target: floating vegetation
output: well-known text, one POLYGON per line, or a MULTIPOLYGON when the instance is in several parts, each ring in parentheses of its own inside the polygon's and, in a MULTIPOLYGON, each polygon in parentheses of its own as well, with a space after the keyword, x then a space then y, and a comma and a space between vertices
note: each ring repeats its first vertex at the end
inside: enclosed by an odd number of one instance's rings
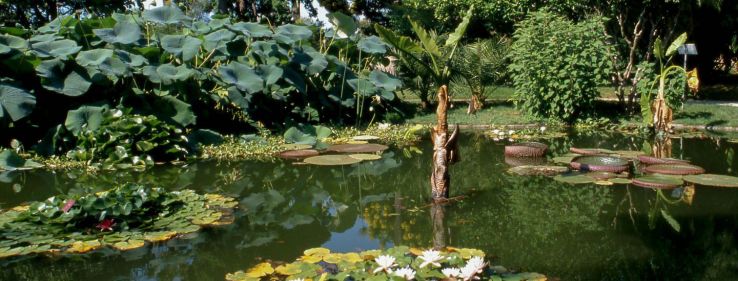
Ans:
POLYGON ((623 178, 611 178, 607 180, 615 184, 631 184, 632 182, 632 180, 631 179, 623 178))
POLYGON ((320 153, 319 151, 312 149, 301 149, 297 150, 287 150, 279 153, 278 155, 280 158, 287 159, 301 159, 305 158, 319 155, 320 153))
POLYGON ((545 144, 537 142, 525 142, 521 143, 518 143, 505 146, 504 154, 505 156, 522 157, 540 157, 544 156, 548 148, 549 147, 545 144))
POLYGON ((670 175, 690 175, 701 174, 706 173, 704 169, 698 166, 687 164, 658 164, 656 165, 651 165, 645 168, 645 172, 650 173, 654 173, 670 175))
POLYGON ((558 175, 554 177, 554 180, 561 182, 572 184, 584 184, 593 183, 597 180, 585 174, 577 173, 571 173, 569 174, 564 174, 558 175))
POLYGON ((349 157, 357 159, 364 161, 369 161, 378 160, 382 158, 381 155, 373 154, 359 153, 361 154, 350 154, 349 157))
POLYGON ((568 172, 570 168, 562 166, 517 166, 508 170, 508 172, 514 174, 524 176, 539 176, 537 175, 546 176, 553 176, 568 172))
POLYGON ((23 170, 43 167, 43 165, 32 160, 28 160, 21 157, 15 151, 8 149, 0 151, 0 171, 5 170, 23 170))
POLYGON ((39 253, 84 253, 103 247, 108 247, 120 250, 129 250, 144 246, 146 242, 156 242, 168 240, 180 235, 197 231, 202 227, 233 223, 232 213, 237 204, 235 199, 213 194, 200 195, 190 190, 170 191, 133 184, 128 184, 107 191, 81 196, 55 196, 44 201, 16 207, 0 214, 0 258, 39 253))
POLYGON ((582 156, 574 158, 570 164, 573 169, 584 171, 603 171, 615 173, 619 173, 628 170, 629 164, 628 160, 616 157, 609 156, 595 155, 590 155, 588 156, 582 156))
POLYGON ((504 162, 508 164, 508 165, 515 166, 541 166, 546 165, 547 161, 547 159, 543 157, 521 157, 509 156, 505 156, 504 162))
POLYGON ((348 155, 336 154, 331 155, 323 155, 310 157, 303 160, 305 164, 306 163, 314 165, 329 166, 335 166, 348 165, 358 163, 362 161, 361 159, 353 158, 348 155))
POLYGON ((611 156, 616 156, 629 159, 636 159, 640 156, 642 156, 646 154, 645 152, 641 151, 621 150, 614 150, 616 151, 612 151, 611 156))
POLYGON ((389 148, 388 146, 379 144, 366 143, 368 144, 342 144, 332 145, 327 148, 327 151, 342 153, 371 153, 380 152, 385 150, 389 148))
POLYGON ((642 155, 637 157, 640 162, 646 164, 650 165, 657 164, 685 164, 689 163, 689 161, 680 159, 670 158, 659 158, 650 156, 642 155))
POLYGON ((575 153, 583 155, 601 155, 612 154, 613 152, 612 150, 596 148, 579 148, 571 147, 570 150, 573 153, 575 153))
POLYGON ((552 160, 554 163, 565 164, 570 164, 574 158, 578 156, 578 155, 576 156, 559 156, 552 158, 552 160))
POLYGON ((268 262, 260 263, 248 270, 227 274, 225 278, 230 281, 287 280, 440 280, 516 280, 536 280, 543 281, 548 280, 544 275, 535 273, 520 273, 512 272, 500 266, 490 266, 489 262, 484 260, 485 255, 483 251, 475 249, 453 248, 449 247, 442 251, 417 249, 401 246, 383 250, 372 250, 360 252, 342 253, 333 253, 327 248, 316 248, 305 250, 302 256, 292 263, 277 265, 268 262))
POLYGON ((637 186, 651 188, 669 189, 674 188, 680 186, 684 183, 682 179, 677 176, 658 174, 652 174, 639 177, 632 180, 632 183, 637 186))
POLYGON ((701 174, 697 175, 688 175, 683 177, 684 181, 695 184, 706 186, 721 187, 738 188, 738 177, 729 176, 725 175, 709 174, 701 174))

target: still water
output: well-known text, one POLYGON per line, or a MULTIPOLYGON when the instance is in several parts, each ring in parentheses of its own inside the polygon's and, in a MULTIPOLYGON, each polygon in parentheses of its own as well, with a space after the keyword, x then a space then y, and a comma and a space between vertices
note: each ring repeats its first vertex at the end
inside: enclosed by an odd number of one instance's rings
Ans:
MULTIPOLYGON (((238 197, 241 206, 234 224, 205 230, 193 235, 121 253, 109 249, 83 255, 26 257, 0 261, 0 280, 223 280, 226 273, 246 269, 262 260, 289 261, 300 256, 304 249, 323 246, 336 251, 351 251, 405 245, 426 248, 441 239, 450 246, 481 248, 490 255, 494 263, 516 270, 537 272, 565 280, 738 280, 738 189, 697 188, 691 205, 674 199, 669 190, 658 196, 657 191, 628 185, 566 185, 545 177, 525 177, 509 175, 503 154, 504 145, 477 134, 463 134, 460 143, 462 161, 452 167, 452 196, 465 195, 464 199, 445 207, 443 225, 434 232, 431 209, 428 205, 431 146, 429 142, 419 144, 419 153, 404 149, 387 150, 381 160, 341 167, 296 166, 287 161, 263 162, 196 162, 183 167, 160 167, 144 172, 99 173, 32 171, 0 174, 0 208, 9 208, 28 201, 41 200, 60 193, 83 193, 105 190, 125 181, 158 185, 172 190, 189 189, 238 197), (662 217, 662 211, 677 220, 679 232, 662 217)), ((688 159, 712 173, 738 176, 738 144, 715 138, 673 140, 672 157, 688 159)), ((563 153, 570 147, 596 147, 621 150, 639 150, 649 146, 647 141, 638 137, 600 133, 576 133, 566 138, 546 140, 554 154, 563 153)))

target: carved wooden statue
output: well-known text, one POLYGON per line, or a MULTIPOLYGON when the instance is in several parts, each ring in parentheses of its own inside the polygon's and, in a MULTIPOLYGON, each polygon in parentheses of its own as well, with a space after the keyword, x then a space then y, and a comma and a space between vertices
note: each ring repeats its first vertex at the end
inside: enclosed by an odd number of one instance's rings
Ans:
POLYGON ((437 125, 431 129, 431 136, 434 150, 433 157, 433 168, 431 176, 432 196, 435 202, 448 200, 449 194, 449 187, 450 183, 449 166, 459 161, 459 157, 457 144, 458 132, 458 125, 456 125, 452 133, 448 135, 447 113, 449 105, 448 89, 446 85, 442 85, 438 91, 437 125))

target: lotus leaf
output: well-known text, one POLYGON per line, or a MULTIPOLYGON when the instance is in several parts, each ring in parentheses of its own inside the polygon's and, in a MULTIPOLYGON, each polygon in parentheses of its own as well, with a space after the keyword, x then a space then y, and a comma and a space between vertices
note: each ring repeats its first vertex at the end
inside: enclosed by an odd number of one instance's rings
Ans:
POLYGON ((245 36, 251 38, 266 37, 270 37, 274 34, 268 27, 257 23, 249 22, 239 22, 232 25, 228 25, 228 29, 229 28, 234 31, 239 32, 245 36))
POLYGON ((312 36, 312 31, 308 27, 304 26, 296 25, 292 24, 288 24, 277 27, 275 34, 275 39, 281 43, 290 44, 300 41, 310 39, 312 36))
POLYGON ((35 68, 39 76, 43 78, 42 82, 43 88, 69 96, 79 96, 85 94, 92 84, 86 71, 73 66, 67 66, 61 59, 54 59, 50 60, 44 61, 35 68))
POLYGON ((215 50, 219 50, 223 52, 225 51, 226 44, 232 41, 236 37, 235 33, 225 29, 220 29, 204 36, 203 47, 209 52, 215 50))
POLYGON ((45 42, 40 42, 32 44, 32 49, 34 53, 38 56, 42 58, 65 58, 68 56, 75 54, 83 48, 77 45, 75 41, 67 39, 62 40, 51 41, 45 42))
POLYGON ((31 160, 27 160, 20 157, 15 151, 8 149, 0 151, 0 170, 12 170, 29 169, 42 167, 43 165, 31 160))
POLYGON ((701 174, 705 172, 705 170, 698 166, 687 164, 657 164, 655 165, 651 165, 645 168, 645 171, 649 173, 653 173, 673 175, 688 175, 701 174))
POLYGON ((701 174, 697 175, 688 175, 684 177, 684 181, 705 186, 724 187, 734 188, 738 188, 738 177, 728 176, 729 175, 706 174, 701 174))
POLYGON ((28 47, 28 42, 24 39, 20 37, 15 36, 6 34, 0 34, 0 54, 8 54, 14 50, 21 51, 25 51, 28 47))
POLYGON ((328 62, 323 54, 311 48, 301 48, 294 48, 294 54, 292 60, 293 63, 300 65, 302 70, 306 72, 310 75, 314 75, 319 73, 326 69, 328 65, 328 62))
POLYGON ((130 21, 118 21, 113 28, 93 29, 94 34, 104 41, 111 44, 131 44, 135 43, 141 39, 141 31, 140 27, 137 23, 130 21))
POLYGON ((520 166, 514 167, 508 170, 509 173, 525 176, 539 175, 546 176, 553 176, 564 173, 568 172, 569 168, 561 166, 527 166, 523 165, 525 166, 520 166))
POLYGON ((256 93, 262 91, 264 86, 264 82, 260 76, 256 74, 253 68, 237 62, 231 62, 231 63, 220 68, 219 70, 222 80, 226 83, 236 86, 239 90, 244 91, 250 94, 256 93))
POLYGON ((398 79, 391 77, 386 73, 378 70, 374 70, 369 74, 369 78, 374 84, 374 85, 385 90, 390 91, 394 91, 402 86, 402 82, 398 79))
POLYGON ((679 177, 668 175, 654 174, 639 177, 632 180, 632 183, 637 186, 652 188, 675 188, 683 184, 683 180, 679 177))
POLYGON ((142 15, 144 20, 162 24, 178 24, 188 20, 190 20, 183 12, 174 5, 164 5, 162 6, 145 10, 142 15))
POLYGON ((101 125, 103 121, 103 113, 106 109, 104 107, 88 106, 82 106, 77 109, 69 111, 64 124, 67 130, 68 130, 74 134, 78 134, 84 130, 97 130, 101 125))
POLYGON ((171 54, 182 58, 183 62, 187 62, 191 60, 198 54, 201 43, 200 39, 195 38, 190 36, 182 35, 167 35, 161 38, 161 44, 162 48, 171 54))
POLYGON ((36 104, 36 98, 25 90, 21 88, 8 84, 0 82, 0 120, 6 116, 9 117, 11 121, 17 121, 30 115, 36 104))
POLYGON ((330 136, 332 132, 329 128, 322 126, 318 126, 306 125, 308 126, 296 127, 292 127, 287 130, 284 134, 285 141, 289 143, 300 144, 308 144, 312 146, 318 144, 322 140, 330 136))
POLYGON ((327 166, 331 166, 348 165, 358 163, 362 161, 351 157, 347 155, 322 155, 320 156, 315 156, 304 159, 304 162, 309 164, 327 166))
POLYGON ((379 144, 374 144, 368 143, 370 144, 344 144, 332 145, 327 148, 328 151, 332 151, 342 153, 373 153, 383 151, 389 148, 388 146, 379 144))
POLYGON ((279 157, 286 159, 301 159, 309 157, 316 156, 320 154, 317 150, 311 149, 302 149, 300 150, 287 150, 279 153, 279 157))
POLYGON ((163 84, 168 85, 177 82, 185 81, 195 74, 195 70, 191 69, 187 65, 183 65, 175 66, 171 64, 163 64, 156 68, 156 72, 157 72, 163 84))
POLYGON ((113 56, 113 50, 107 49, 91 49, 93 50, 82 51, 77 54, 76 61, 79 65, 84 66, 97 66, 104 63, 106 59, 107 59, 113 56))
POLYGON ((372 54, 385 54, 387 50, 387 46, 384 42, 383 43, 379 37, 372 35, 373 36, 364 37, 360 39, 357 45, 364 52, 372 54))
POLYGON ((573 174, 566 174, 558 175, 554 177, 554 180, 561 182, 572 184, 581 184, 594 183, 596 180, 593 178, 583 174, 571 173, 573 174))
POLYGON ((344 38, 352 36, 357 32, 358 28, 356 21, 352 17, 339 12, 334 12, 327 15, 330 22, 339 32, 340 37, 344 38))
POLYGON ((359 160, 366 161, 378 160, 382 158, 380 155, 374 154, 369 154, 362 153, 358 154, 351 154, 348 156, 359 160))

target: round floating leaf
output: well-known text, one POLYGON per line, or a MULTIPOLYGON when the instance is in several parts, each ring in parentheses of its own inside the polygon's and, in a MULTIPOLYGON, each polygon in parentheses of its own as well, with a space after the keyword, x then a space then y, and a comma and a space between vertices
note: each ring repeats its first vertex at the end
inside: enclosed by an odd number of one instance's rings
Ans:
POLYGON ((367 161, 378 160, 382 158, 381 155, 360 153, 361 154, 350 154, 349 157, 364 161, 367 161))
POLYGON ((79 65, 84 66, 97 66, 104 63, 106 59, 107 59, 113 56, 113 50, 107 49, 91 49, 93 50, 82 51, 78 53, 76 57, 76 61, 79 65))
POLYGON ((319 156, 315 156, 307 158, 303 161, 306 163, 315 165, 330 166, 348 165, 361 162, 361 160, 351 157, 347 155, 323 155, 319 156))
POLYGON ((72 253, 85 253, 100 248, 102 245, 99 240, 92 240, 90 241, 77 241, 72 244, 66 251, 72 253))
POLYGON ((255 38, 262 37, 270 37, 274 34, 267 26, 256 23, 250 22, 239 22, 232 25, 227 26, 232 30, 240 33, 247 37, 255 38))
POLYGON ((611 154, 613 151, 607 149, 593 148, 579 148, 571 147, 570 150, 573 153, 575 153, 583 155, 596 155, 611 154))
POLYGON ((525 176, 541 175, 544 176, 553 176, 568 172, 569 168, 561 166, 519 166, 511 168, 507 171, 510 173, 525 176))
POLYGON ((358 43, 358 47, 364 52, 374 54, 382 54, 386 53, 387 46, 379 37, 372 35, 373 36, 364 37, 360 39, 358 43))
POLYGON ((594 182, 594 184, 604 186, 609 186, 614 184, 613 182, 605 180, 598 180, 594 182))
POLYGON ((639 177, 632 180, 632 183, 637 186, 652 188, 675 188, 683 184, 683 180, 679 177, 670 175, 654 174, 639 177))
POLYGON ((289 276, 301 273, 302 271, 299 265, 298 265, 294 263, 278 266, 275 270, 275 272, 279 274, 289 276))
POLYGON ((275 34, 275 38, 280 42, 288 44, 308 39, 312 37, 312 31, 308 27, 291 24, 288 24, 277 27, 275 34))
POLYGON ((540 157, 544 156, 548 148, 548 146, 542 143, 536 142, 526 142, 522 143, 517 143, 505 146, 504 154, 507 156, 526 157, 540 157))
POLYGON ((36 98, 24 89, 5 83, 0 83, 0 119, 8 116, 13 121, 17 121, 30 115, 36 104, 36 98))
POLYGON ((301 159, 309 157, 316 156, 320 154, 317 150, 311 149, 303 149, 299 150, 289 150, 281 152, 277 155, 281 158, 288 159, 301 159))
POLYGON ((558 175, 554 177, 554 180, 561 182, 572 184, 581 184, 594 183, 595 179, 591 177, 585 175, 574 173, 572 174, 568 174, 558 175))
POLYGON ((651 165, 645 168, 646 173, 654 173, 670 175, 688 175, 701 174, 705 172, 705 170, 698 166, 687 164, 658 164, 654 165, 651 165))
POLYGON ((551 160, 555 163, 568 164, 577 156, 557 156, 559 157, 555 157, 551 160))
POLYGON ((182 58, 186 62, 191 60, 198 54, 201 43, 199 39, 189 36, 183 35, 167 35, 161 38, 161 45, 164 50, 174 55, 182 58))
POLYGON ((611 154, 625 158, 631 159, 635 159, 639 157, 637 156, 645 155, 645 152, 639 151, 620 150, 616 150, 611 152, 611 154))
POLYGON ((251 94, 262 91, 264 86, 264 82, 260 76, 256 74, 253 68, 237 62, 232 62, 218 69, 222 80, 226 83, 236 86, 239 90, 247 92, 251 94))
POLYGON ((268 275, 274 273, 274 269, 271 265, 270 263, 265 262, 263 263, 258 264, 246 272, 246 276, 248 277, 257 278, 263 277, 268 275))
POLYGON ((729 175, 706 174, 701 174, 697 175, 688 175, 684 177, 684 181, 705 186, 724 187, 734 188, 738 188, 738 177, 728 176, 729 175))
POLYGON ((179 9, 174 5, 165 5, 151 9, 144 10, 142 15, 145 20, 157 23, 164 24, 177 24, 190 19, 179 9))
POLYGON ((609 181, 616 184, 631 184, 632 182, 632 180, 625 178, 619 178, 615 177, 617 178, 610 178, 609 181))
POLYGON ((364 141, 379 140, 380 138, 376 136, 366 135, 358 135, 360 136, 356 136, 352 137, 352 140, 359 141, 364 141))
POLYGON ((388 146, 379 144, 374 144, 368 143, 370 144, 344 144, 332 145, 327 148, 328 151, 332 151, 342 153, 373 153, 383 151, 389 148, 388 146))
POLYGON ((629 166, 628 160, 616 157, 609 156, 593 155, 587 156, 581 156, 574 158, 570 164, 571 167, 578 170, 587 171, 604 171, 608 172, 619 173, 627 170, 629 166))
POLYGON ((659 158, 643 155, 641 155, 637 157, 640 162, 646 164, 685 164, 690 163, 688 162, 690 161, 686 160, 671 158, 659 158))
POLYGON ((546 166, 547 162, 547 159, 543 157, 521 157, 509 156, 505 156, 504 159, 505 163, 509 165, 514 167, 519 166, 546 166))
POLYGON ((128 240, 128 241, 113 243, 112 247, 118 250, 125 251, 134 249, 142 247, 146 244, 143 240, 128 240))
POLYGON ((45 42, 40 42, 32 44, 32 48, 34 53, 38 56, 42 58, 64 58, 70 55, 75 54, 83 48, 77 44, 74 40, 64 39, 60 40, 45 42))
POLYGON ((597 172, 592 172, 585 174, 597 180, 606 180, 617 177, 617 174, 609 172, 604 171, 601 171, 597 172))
POLYGON ((142 35, 140 27, 138 24, 132 21, 118 21, 113 28, 108 28, 94 29, 93 33, 105 42, 113 44, 131 44, 135 43, 140 40, 142 35))

